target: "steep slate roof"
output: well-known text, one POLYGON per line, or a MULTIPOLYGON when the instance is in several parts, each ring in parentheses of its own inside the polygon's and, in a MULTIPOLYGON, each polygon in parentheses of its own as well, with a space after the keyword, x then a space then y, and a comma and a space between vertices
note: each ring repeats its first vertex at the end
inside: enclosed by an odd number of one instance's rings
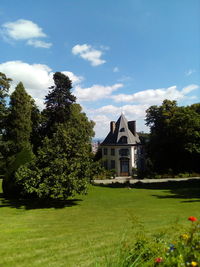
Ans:
POLYGON ((111 130, 105 139, 101 144, 102 145, 133 145, 141 143, 140 142, 139 137, 136 132, 135 135, 133 134, 129 128, 127 119, 126 119, 124 115, 122 114, 117 121, 115 125, 115 129, 113 133, 112 134, 111 130), (119 142, 122 136, 128 137, 127 138, 127 143, 123 143, 119 142), (123 131, 119 131, 122 129, 124 129, 123 131))

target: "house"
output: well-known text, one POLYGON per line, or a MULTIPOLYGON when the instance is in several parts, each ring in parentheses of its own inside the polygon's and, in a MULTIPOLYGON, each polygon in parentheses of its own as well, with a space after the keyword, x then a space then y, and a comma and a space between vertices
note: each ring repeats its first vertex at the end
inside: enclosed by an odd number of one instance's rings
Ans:
POLYGON ((128 121, 122 113, 117 122, 111 121, 110 124, 110 131, 103 142, 101 144, 102 153, 102 157, 104 164, 105 168, 109 170, 115 169, 116 173, 116 176, 129 176, 133 174, 133 170, 141 167, 142 151, 142 146, 138 135, 136 132, 136 121, 128 121))

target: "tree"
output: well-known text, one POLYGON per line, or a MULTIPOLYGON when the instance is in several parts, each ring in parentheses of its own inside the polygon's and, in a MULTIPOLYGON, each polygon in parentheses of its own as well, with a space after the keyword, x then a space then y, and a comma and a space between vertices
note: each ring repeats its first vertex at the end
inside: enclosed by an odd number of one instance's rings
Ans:
POLYGON ((32 129, 31 115, 32 111, 32 99, 27 93, 21 81, 17 86, 14 92, 11 94, 10 99, 9 115, 8 115, 6 123, 6 129, 4 137, 6 144, 6 150, 4 153, 6 160, 6 166, 7 170, 3 182, 3 186, 4 194, 9 195, 17 193, 18 190, 15 183, 15 173, 17 169, 28 161, 32 159, 33 155, 30 140, 32 129))
POLYGON ((8 114, 8 109, 6 105, 6 100, 8 96, 8 93, 10 86, 11 79, 6 77, 6 75, 0 72, 0 152, 0 175, 2 175, 5 170, 5 159, 2 153, 5 148, 4 149, 5 144, 3 141, 3 134, 5 134, 5 126, 6 118, 8 114))
POLYGON ((8 97, 8 93, 10 86, 11 79, 6 77, 6 75, 0 72, 0 134, 1 136, 5 128, 5 119, 7 114, 6 99, 8 97))
POLYGON ((151 106, 146 112, 146 125, 150 127, 150 135, 149 142, 147 148, 147 153, 152 163, 154 170, 159 173, 161 172, 167 173, 173 166, 175 162, 173 157, 174 155, 174 148, 176 144, 174 144, 174 138, 169 126, 171 118, 172 118, 177 108, 176 101, 165 100, 161 106, 151 106))
POLYGON ((153 170, 159 173, 164 173, 175 172, 173 173, 185 172, 200 171, 199 164, 198 164, 200 153, 200 116, 198 112, 198 103, 189 107, 178 107, 175 101, 164 100, 161 106, 152 106, 147 110, 146 121, 146 125, 150 126, 150 137, 147 149, 148 155, 153 165, 153 170))
POLYGON ((57 131, 54 133, 52 138, 45 137, 42 147, 40 148, 36 159, 30 163, 19 168, 16 174, 16 179, 19 186, 23 188, 22 193, 23 195, 31 194, 43 199, 65 199, 76 194, 85 193, 87 188, 88 181, 90 180, 92 172, 91 169, 91 144, 90 146, 91 138, 94 133, 92 129, 94 125, 92 121, 89 121, 84 113, 82 113, 80 105, 72 104, 70 107, 71 116, 67 122, 61 123, 57 126, 57 131))
POLYGON ((75 102, 76 98, 76 97, 71 94, 72 83, 70 79, 62 73, 58 72, 56 72, 53 77, 55 85, 50 87, 51 91, 49 93, 45 98, 45 101, 46 107, 42 113, 43 117, 42 133, 44 137, 45 136, 52 137, 53 133, 56 132, 56 128, 60 123, 64 123, 69 119, 70 113, 70 105, 75 102))
POLYGON ((11 94, 10 99, 10 112, 8 117, 7 126, 7 139, 11 141, 13 146, 14 151, 13 152, 14 154, 26 148, 31 146, 30 143, 30 138, 32 130, 32 123, 31 119, 32 109, 32 99, 27 93, 22 83, 20 82, 16 87, 15 91, 11 94))
POLYGON ((171 128, 173 132, 176 145, 176 150, 175 154, 177 155, 176 164, 177 168, 181 171, 196 172, 200 172, 200 164, 199 166, 200 158, 200 113, 196 112, 196 108, 195 110, 193 105, 188 107, 180 107, 171 121, 171 128))
POLYGON ((41 146, 42 142, 42 138, 40 129, 42 120, 41 113, 37 106, 36 105, 34 100, 32 99, 31 98, 31 103, 32 107, 31 112, 32 132, 31 130, 30 140, 34 154, 37 154, 37 151, 40 146, 41 146))

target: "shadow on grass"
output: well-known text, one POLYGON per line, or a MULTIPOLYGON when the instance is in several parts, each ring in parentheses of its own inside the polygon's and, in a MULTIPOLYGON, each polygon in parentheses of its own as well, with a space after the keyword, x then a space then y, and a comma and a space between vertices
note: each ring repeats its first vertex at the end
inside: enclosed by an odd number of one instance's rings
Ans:
POLYGON ((162 190, 167 190, 166 195, 158 195, 154 194, 153 196, 158 198, 160 199, 175 198, 179 199, 183 199, 185 200, 181 202, 200 202, 200 180, 198 179, 189 179, 191 180, 181 181, 173 181, 159 182, 146 183, 142 180, 134 184, 129 183, 128 181, 124 183, 115 183, 107 185, 103 184, 99 184, 95 186, 100 186, 114 188, 134 188, 162 190))
POLYGON ((166 192, 171 194, 161 195, 152 195, 160 199, 169 199, 173 198, 177 199, 181 199, 183 200, 181 202, 185 203, 189 203, 200 202, 200 187, 198 188, 193 187, 191 188, 184 188, 170 189, 170 190, 166 192))
POLYGON ((13 208, 30 210, 33 209, 42 209, 53 208, 57 209, 79 205, 79 202, 83 200, 79 199, 61 200, 47 200, 29 199, 15 199, 5 198, 3 194, 4 193, 0 193, 0 208, 3 207, 9 207, 13 208))

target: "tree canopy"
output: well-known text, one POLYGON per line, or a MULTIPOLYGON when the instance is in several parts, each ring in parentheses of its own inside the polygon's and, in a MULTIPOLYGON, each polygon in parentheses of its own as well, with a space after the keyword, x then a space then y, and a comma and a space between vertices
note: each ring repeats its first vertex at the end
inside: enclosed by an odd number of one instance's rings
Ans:
POLYGON ((161 106, 152 106, 147 110, 146 121, 146 125, 150 126, 150 137, 148 149, 148 154, 152 162, 154 170, 159 173, 166 173, 171 171, 175 173, 184 172, 200 172, 200 167, 198 163, 200 159, 200 121, 199 104, 195 104, 191 106, 183 107, 178 107, 176 101, 165 100, 161 106))
POLYGON ((47 198, 60 199, 65 199, 76 194, 85 193, 87 188, 87 185, 91 177, 91 147, 90 142, 93 135, 93 122, 89 122, 85 114, 81 112, 81 107, 74 103, 71 107, 71 115, 68 121, 58 126, 57 129, 52 138, 45 137, 42 147, 40 148, 36 159, 27 165, 23 166, 17 171, 16 178, 17 182, 23 189, 22 194, 31 194, 35 195, 39 198, 45 199, 47 198))
POLYGON ((37 150, 36 157, 29 163, 21 166, 17 171, 15 176, 16 182, 21 191, 21 195, 31 195, 43 199, 66 199, 71 196, 86 192, 88 182, 91 178, 92 171, 91 170, 92 159, 91 154, 91 139, 94 134, 93 129, 94 123, 88 120, 86 114, 82 112, 81 106, 75 103, 75 98, 70 91, 72 87, 71 82, 68 77, 61 73, 55 73, 54 78, 55 85, 50 88, 51 90, 46 98, 46 107, 42 113, 41 124, 41 145, 37 150))
POLYGON ((50 90, 48 94, 45 98, 45 104, 46 106, 42 113, 43 117, 43 124, 42 131, 44 136, 47 135, 50 137, 56 130, 57 125, 60 123, 64 123, 69 119, 70 113, 70 105, 75 102, 76 98, 76 97, 71 94, 72 84, 71 80, 65 75, 61 72, 57 72, 53 75, 54 85, 49 88, 50 90))

